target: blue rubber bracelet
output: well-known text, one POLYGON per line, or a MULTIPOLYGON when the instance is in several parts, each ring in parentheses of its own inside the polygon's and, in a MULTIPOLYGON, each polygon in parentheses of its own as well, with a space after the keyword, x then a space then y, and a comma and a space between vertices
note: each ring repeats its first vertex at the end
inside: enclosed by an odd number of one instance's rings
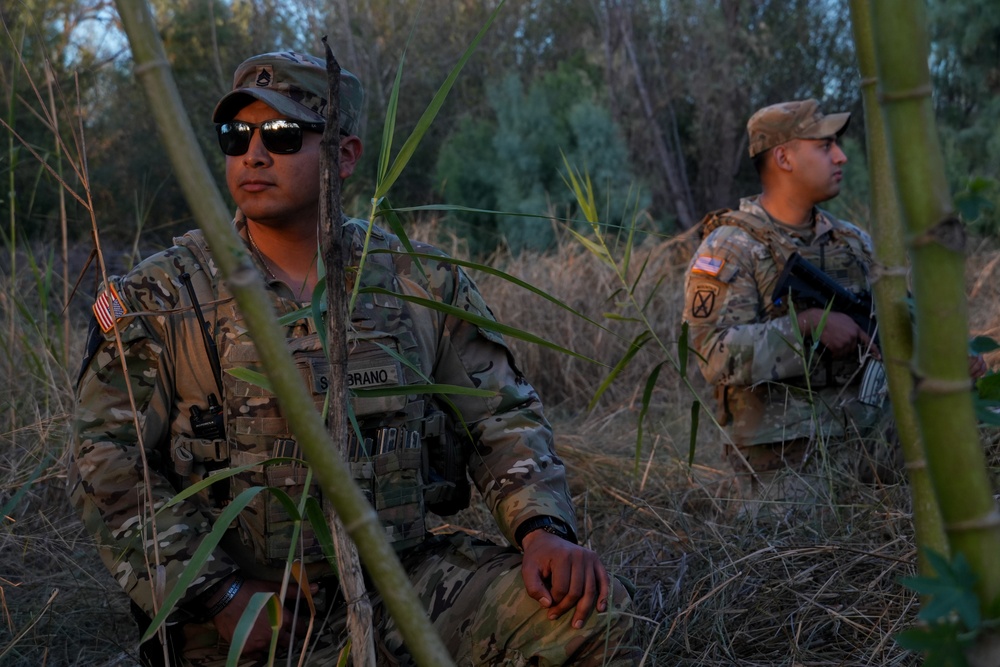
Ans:
POLYGON ((209 610, 206 616, 207 620, 215 617, 233 600, 241 588, 245 580, 242 574, 237 574, 236 577, 224 594, 209 610))

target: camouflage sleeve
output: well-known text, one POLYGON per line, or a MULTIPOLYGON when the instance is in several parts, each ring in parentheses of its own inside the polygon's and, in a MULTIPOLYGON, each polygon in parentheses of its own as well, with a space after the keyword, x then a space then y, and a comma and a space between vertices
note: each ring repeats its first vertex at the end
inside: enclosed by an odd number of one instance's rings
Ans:
MULTIPOLYGON (((484 389, 496 393, 492 398, 449 396, 473 436, 475 444, 469 463, 470 476, 482 494, 502 533, 513 545, 515 531, 522 522, 536 516, 551 516, 562 520, 576 533, 576 519, 567 484, 564 464, 555 453, 552 429, 544 416, 540 398, 516 366, 509 350, 500 334, 455 316, 444 317, 435 367, 436 382, 484 389)), ((496 320, 473 282, 461 268, 442 263, 439 269, 450 273, 438 298, 474 315, 496 320)))
MULTIPOLYGON (((67 490, 89 533, 94 537, 103 562, 128 595, 150 616, 155 612, 211 525, 192 504, 182 502, 162 511, 164 504, 177 493, 158 467, 166 457, 171 434, 170 423, 173 410, 168 353, 153 323, 168 318, 133 316, 118 320, 127 371, 123 367, 113 332, 107 333, 85 365, 77 387, 77 406, 73 429, 67 490)), ((236 567, 219 551, 203 569, 202 576, 193 583, 182 603, 236 567)), ((128 312, 137 313, 145 305, 137 302, 127 281, 120 281, 117 289, 128 312)))
POLYGON ((699 366, 705 379, 711 384, 747 386, 758 382, 796 377, 805 373, 800 346, 796 343, 791 319, 789 315, 772 316, 769 296, 778 276, 774 262, 766 248, 744 231, 732 226, 724 226, 716 229, 704 240, 692 260, 686 276, 684 321, 688 323, 690 345, 699 355, 699 366))

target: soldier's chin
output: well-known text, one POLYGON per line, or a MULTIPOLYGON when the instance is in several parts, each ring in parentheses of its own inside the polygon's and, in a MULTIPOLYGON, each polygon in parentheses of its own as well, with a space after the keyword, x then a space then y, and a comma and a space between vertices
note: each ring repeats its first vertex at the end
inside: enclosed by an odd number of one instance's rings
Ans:
POLYGON ((824 198, 816 203, 820 203, 828 201, 836 197, 840 194, 841 189, 839 183, 835 187, 831 188, 824 198))

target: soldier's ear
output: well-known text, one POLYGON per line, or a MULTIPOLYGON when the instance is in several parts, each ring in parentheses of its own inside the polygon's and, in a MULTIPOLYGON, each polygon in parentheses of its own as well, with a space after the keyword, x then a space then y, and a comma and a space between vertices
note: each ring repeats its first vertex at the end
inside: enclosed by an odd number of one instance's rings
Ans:
POLYGON ((775 147, 771 151, 771 159, 775 168, 782 171, 790 172, 793 168, 793 151, 791 145, 792 141, 775 147))
POLYGON ((359 137, 352 135, 340 136, 340 169, 339 174, 341 179, 345 179, 352 175, 363 152, 363 145, 359 137))

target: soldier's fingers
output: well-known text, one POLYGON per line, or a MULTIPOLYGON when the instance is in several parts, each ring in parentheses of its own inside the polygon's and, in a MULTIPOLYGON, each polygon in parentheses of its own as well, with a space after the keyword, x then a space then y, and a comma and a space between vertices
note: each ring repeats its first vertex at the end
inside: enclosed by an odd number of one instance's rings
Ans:
POLYGON ((593 571, 584 552, 576 549, 567 560, 558 568, 554 568, 553 577, 553 593, 558 604, 550 612, 548 617, 553 620, 557 618, 577 605, 582 598, 587 595, 589 589, 592 595, 594 587, 593 580, 593 571), (559 580, 559 587, 556 591, 556 580, 559 580))
POLYGON ((552 594, 544 582, 544 576, 538 567, 526 560, 522 564, 522 577, 526 591, 530 597, 538 601, 542 607, 549 608, 552 604, 552 594))
POLYGON ((561 608, 560 614, 572 605, 572 600, 569 604, 565 603, 567 597, 575 598, 579 596, 579 587, 583 584, 578 571, 579 567, 571 557, 553 566, 550 575, 550 590, 557 608, 561 608))
POLYGON ((860 346, 864 349, 868 350, 876 360, 881 360, 881 353, 878 347, 873 342, 867 332, 859 328, 858 331, 858 341, 860 346))
POLYGON ((584 590, 576 605, 572 623, 574 628, 581 629, 594 608, 598 595, 598 587, 596 574, 594 568, 588 566, 585 570, 586 573, 584 590))
POLYGON ((611 586, 610 577, 602 563, 598 563, 599 569, 597 575, 599 588, 597 604, 596 608, 598 612, 603 612, 607 610, 607 601, 610 594, 611 586))

